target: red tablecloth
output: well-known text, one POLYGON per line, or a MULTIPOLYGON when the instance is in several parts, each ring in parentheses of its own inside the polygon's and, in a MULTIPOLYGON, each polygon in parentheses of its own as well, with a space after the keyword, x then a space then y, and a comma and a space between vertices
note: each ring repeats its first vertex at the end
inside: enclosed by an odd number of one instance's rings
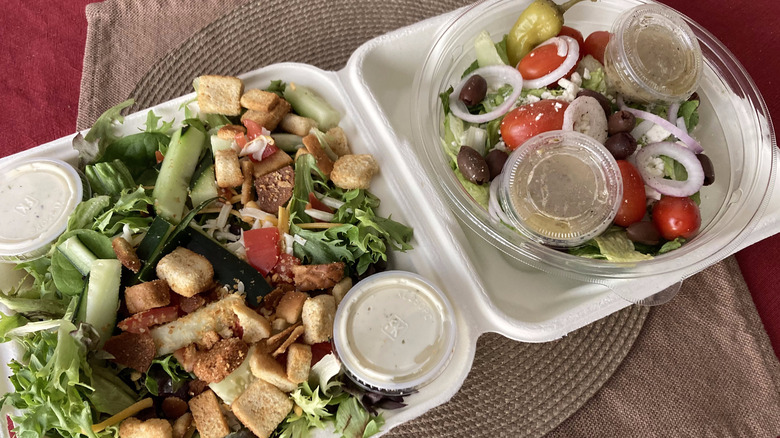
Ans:
MULTIPOLYGON (((0 103, 3 125, 0 131, 0 156, 5 156, 72 133, 75 129, 80 81, 87 26, 83 7, 91 0, 69 0, 65 2, 7 0, 0 21, 0 48, 3 85, 0 89, 0 103)), ((775 76, 780 70, 780 61, 775 44, 778 40, 777 18, 780 14, 780 3, 775 0, 754 0, 750 2, 736 2, 732 0, 662 0, 705 27, 726 45, 744 65, 758 86, 776 120, 780 120, 780 86, 775 76)), ((765 240, 738 253, 737 258, 756 305, 773 344, 776 354, 780 355, 780 295, 775 293, 780 282, 780 235, 765 240)))

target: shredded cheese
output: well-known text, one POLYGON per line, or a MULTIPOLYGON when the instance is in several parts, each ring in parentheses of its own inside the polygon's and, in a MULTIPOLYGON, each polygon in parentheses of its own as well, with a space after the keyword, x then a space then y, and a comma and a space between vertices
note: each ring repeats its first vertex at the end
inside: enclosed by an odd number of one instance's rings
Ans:
POLYGON ((277 226, 279 230, 280 235, 283 235, 289 232, 289 210, 283 206, 279 206, 278 215, 278 222, 277 226))
POLYGON ((108 427, 115 425, 145 409, 149 408, 153 406, 153 398, 146 398, 138 402, 137 402, 102 422, 92 426, 92 431, 96 433, 101 431, 108 427))
POLYGON ((305 229, 323 229, 336 227, 344 225, 340 223, 322 222, 316 222, 312 223, 305 223, 297 224, 300 228, 305 229))

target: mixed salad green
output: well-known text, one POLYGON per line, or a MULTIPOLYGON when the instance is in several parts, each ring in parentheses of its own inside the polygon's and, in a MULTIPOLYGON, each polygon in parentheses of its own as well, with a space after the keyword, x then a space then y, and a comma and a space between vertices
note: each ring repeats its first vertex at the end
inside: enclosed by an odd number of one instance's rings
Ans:
MULTIPOLYGON (((378 167, 370 155, 353 155, 339 124, 340 114, 310 89, 274 80, 266 90, 248 90, 241 95, 241 108, 226 114, 204 108, 204 79, 240 81, 236 78, 202 77, 197 82, 199 110, 193 109, 195 100, 183 103, 184 120, 163 120, 150 110, 142 131, 121 137, 114 134, 132 100, 125 101, 103 113, 86 136, 77 135, 72 144, 79 151, 80 166, 91 188, 91 196, 79 204, 68 220, 67 228, 45 256, 15 265, 26 275, 15 287, 0 292, 0 301, 11 313, 0 313, 0 342, 16 342, 22 355, 10 363, 12 391, 2 396, 2 405, 17 410, 7 417, 8 427, 19 437, 120 437, 127 416, 169 418, 174 437, 197 435, 198 417, 194 410, 188 423, 164 408, 171 397, 186 403, 206 388, 181 351, 150 357, 142 367, 122 361, 122 349, 145 345, 158 327, 172 327, 177 321, 201 317, 207 309, 234 297, 253 311, 248 318, 273 331, 261 339, 244 342, 252 348, 268 348, 282 364, 283 347, 268 340, 277 337, 289 344, 309 337, 300 321, 284 322, 277 307, 288 294, 306 299, 346 293, 352 282, 385 268, 390 250, 411 250, 412 228, 376 213, 381 201, 367 189, 378 167), (213 266, 214 282, 206 291, 184 297, 171 285, 170 301, 132 312, 123 292, 130 286, 155 282, 157 262, 182 246, 192 250, 213 266), (251 95, 286 109, 248 109, 264 103, 244 103, 244 96, 251 95), (310 277, 320 271, 332 276, 328 281, 310 277), (232 173, 234 182, 223 183, 232 173)), ((329 428, 342 437, 366 437, 378 432, 384 421, 377 410, 404 407, 403 400, 362 390, 345 379, 326 339, 309 345, 312 368, 288 396, 293 406, 270 435, 305 438, 312 428, 329 428)), ((247 338, 250 328, 239 316, 217 339, 247 338)), ((253 436, 249 426, 229 416, 230 436, 253 436)), ((241 394, 241 379, 226 376, 219 392, 241 394)), ((210 346, 199 340, 188 346, 202 359, 210 346)))
POLYGON ((443 115, 441 143, 456 178, 474 201, 505 225, 511 227, 498 202, 490 197, 509 154, 537 134, 558 130, 575 130, 595 138, 618 162, 623 183, 623 199, 613 223, 601 236, 566 251, 577 256, 614 261, 642 261, 679 248, 699 231, 701 220, 699 208, 701 187, 714 181, 713 165, 691 133, 699 123, 699 97, 695 93, 686 101, 670 103, 651 103, 627 102, 610 86, 603 63, 605 50, 610 38, 609 32, 597 31, 584 38, 578 30, 563 25, 562 11, 557 15, 541 7, 542 2, 534 2, 522 15, 513 29, 496 43, 487 31, 481 32, 474 41, 476 59, 463 73, 459 81, 440 93, 443 115), (541 21, 553 23, 548 26, 533 26, 529 23, 541 21), (516 63, 510 64, 508 53, 514 56, 516 63))

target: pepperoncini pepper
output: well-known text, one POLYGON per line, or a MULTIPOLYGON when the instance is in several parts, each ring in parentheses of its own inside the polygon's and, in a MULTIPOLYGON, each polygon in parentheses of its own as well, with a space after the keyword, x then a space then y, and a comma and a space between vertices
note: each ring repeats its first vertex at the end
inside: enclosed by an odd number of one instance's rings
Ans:
POLYGON ((511 65, 516 66, 523 57, 531 51, 534 47, 550 38, 557 36, 562 28, 564 21, 563 15, 571 6, 583 0, 570 0, 562 5, 558 5, 551 0, 534 0, 521 14, 513 26, 507 37, 507 54, 511 65))

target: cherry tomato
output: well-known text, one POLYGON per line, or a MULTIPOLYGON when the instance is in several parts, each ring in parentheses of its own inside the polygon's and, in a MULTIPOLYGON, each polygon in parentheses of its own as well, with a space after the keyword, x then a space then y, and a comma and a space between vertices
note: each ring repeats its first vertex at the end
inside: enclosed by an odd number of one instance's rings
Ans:
POLYGON ((179 315, 179 309, 175 306, 167 306, 169 307, 154 308, 135 314, 130 317, 120 321, 117 325, 121 330, 138 334, 143 333, 153 326, 170 322, 176 320, 179 315))
POLYGON ((518 71, 521 73, 524 79, 537 79, 550 73, 560 66, 566 58, 558 55, 556 44, 548 44, 546 45, 537 47, 520 60, 517 66, 518 71))
POLYGON ((501 122, 500 131, 502 138, 508 149, 513 150, 532 137, 543 132, 562 129, 563 123, 563 115, 569 103, 555 100, 548 99, 521 106, 509 112, 501 122))
POLYGON ((623 183, 623 197, 614 221, 615 224, 623 227, 627 227, 632 224, 639 221, 644 217, 646 210, 646 199, 643 180, 639 172, 632 164, 625 160, 617 160, 623 183))
POLYGON ((277 227, 267 227, 246 231, 243 235, 247 258, 248 262, 264 276, 268 274, 277 263, 280 253, 280 245, 279 247, 280 235, 277 227))
POLYGON ((333 214, 334 210, 317 198, 313 192, 310 192, 308 198, 311 208, 325 212, 333 214))
POLYGON ((566 26, 562 26, 561 30, 557 36, 568 36, 575 39, 579 46, 580 51, 578 60, 581 60, 584 55, 584 38, 581 32, 573 28, 566 26))
POLYGON ((698 205, 689 197, 676 197, 664 196, 653 206, 652 213, 652 221, 655 226, 663 238, 667 240, 673 240, 679 237, 688 239, 698 232, 701 222, 701 218, 698 205))
POLYGON ((610 39, 610 33, 607 31, 594 31, 584 41, 583 47, 585 54, 589 54, 603 64, 604 62, 604 55, 606 46, 610 39))

